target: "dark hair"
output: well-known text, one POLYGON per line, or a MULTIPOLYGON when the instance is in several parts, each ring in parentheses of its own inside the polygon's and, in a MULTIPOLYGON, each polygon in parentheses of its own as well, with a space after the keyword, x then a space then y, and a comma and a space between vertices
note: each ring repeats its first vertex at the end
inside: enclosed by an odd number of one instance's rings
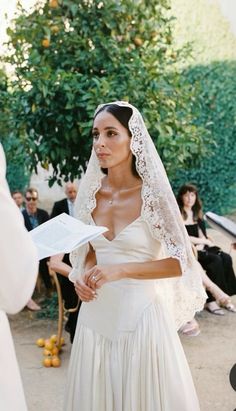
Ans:
POLYGON ((26 189, 25 192, 25 197, 27 193, 30 193, 32 196, 35 192, 37 195, 38 198, 38 193, 37 189, 33 188, 34 187, 30 187, 26 189))
POLYGON ((196 221, 203 218, 202 203, 199 197, 197 187, 190 183, 188 183, 181 186, 177 195, 177 202, 179 206, 182 215, 185 221, 187 218, 187 214, 184 209, 183 199, 183 195, 184 195, 188 192, 192 192, 196 194, 196 199, 195 203, 192 208, 194 221, 196 221))
POLYGON ((19 190, 15 190, 11 192, 11 194, 12 196, 16 194, 21 194, 23 197, 23 193, 19 190))
MULTIPOLYGON (((109 104, 105 105, 98 111, 94 117, 94 120, 98 114, 104 111, 108 112, 114 116, 127 130, 129 134, 129 135, 131 139, 132 135, 129 129, 129 121, 132 115, 132 109, 129 107, 125 106, 121 106, 114 104, 109 104)), ((139 178, 139 175, 136 168, 136 159, 133 153, 132 158, 132 172, 134 176, 138 176, 139 178)), ((105 174, 109 173, 108 172, 107 168, 101 168, 102 172, 105 174)))

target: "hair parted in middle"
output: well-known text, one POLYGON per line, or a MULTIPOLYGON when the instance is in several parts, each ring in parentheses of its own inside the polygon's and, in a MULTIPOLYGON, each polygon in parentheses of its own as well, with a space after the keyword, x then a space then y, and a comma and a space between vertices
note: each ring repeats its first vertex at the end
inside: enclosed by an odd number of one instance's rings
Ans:
MULTIPOLYGON (((132 115, 132 111, 131 107, 119 106, 115 104, 108 104, 106 105, 105 105, 95 114, 94 119, 96 118, 98 114, 105 111, 113 115, 122 125, 122 126, 126 128, 129 134, 130 138, 132 137, 131 133, 129 129, 129 121, 132 115)), ((132 155, 132 172, 134 176, 138 176, 139 178, 139 175, 136 168, 136 160, 134 155, 132 155)), ((108 172, 107 168, 101 168, 102 172, 105 174, 109 173, 108 172)))
POLYGON ((185 221, 187 218, 187 214, 184 209, 183 199, 183 195, 184 195, 188 192, 192 192, 196 194, 196 199, 195 203, 192 208, 194 221, 196 221, 203 218, 202 202, 201 201, 198 194, 198 190, 196 186, 195 185, 190 183, 185 183, 187 184, 182 185, 179 190, 177 196, 177 202, 179 206, 182 215, 185 221))

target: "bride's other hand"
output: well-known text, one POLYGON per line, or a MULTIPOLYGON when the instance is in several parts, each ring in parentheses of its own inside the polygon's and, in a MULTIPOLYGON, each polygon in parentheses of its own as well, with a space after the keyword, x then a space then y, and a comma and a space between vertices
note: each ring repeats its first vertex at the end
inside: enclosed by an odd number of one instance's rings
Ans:
POLYGON ((88 302, 94 300, 96 297, 96 292, 87 285, 85 283, 84 279, 80 279, 76 281, 75 286, 75 290, 81 301, 88 302))
POLYGON ((121 273, 119 269, 119 265, 107 265, 101 266, 95 265, 94 267, 85 272, 84 277, 84 281, 87 286, 94 290, 101 288, 103 284, 108 283, 106 282, 116 281, 120 279, 121 279, 121 273))

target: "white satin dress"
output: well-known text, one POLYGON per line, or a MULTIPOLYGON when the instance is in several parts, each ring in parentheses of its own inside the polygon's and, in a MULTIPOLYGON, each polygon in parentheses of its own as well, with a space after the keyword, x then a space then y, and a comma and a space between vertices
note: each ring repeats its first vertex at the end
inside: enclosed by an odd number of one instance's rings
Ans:
MULTIPOLYGON (((199 405, 189 368, 174 323, 164 308, 160 298, 156 291, 156 282, 152 280, 141 280, 126 279, 108 283, 99 290, 97 300, 82 304, 78 320, 76 333, 72 348, 64 406, 64 411, 199 411, 199 405)), ((96 254, 98 264, 112 264, 128 262, 142 262, 161 258, 161 248, 160 243, 154 240, 145 221, 140 216, 120 232, 111 242, 102 235, 91 242, 96 254)))

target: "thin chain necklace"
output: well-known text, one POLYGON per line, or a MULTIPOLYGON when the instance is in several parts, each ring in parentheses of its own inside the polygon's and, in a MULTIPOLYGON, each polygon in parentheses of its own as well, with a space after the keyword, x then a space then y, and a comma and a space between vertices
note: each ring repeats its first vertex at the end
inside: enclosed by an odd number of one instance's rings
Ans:
MULTIPOLYGON (((120 195, 120 192, 122 191, 126 191, 132 189, 134 189, 140 186, 142 184, 140 184, 136 185, 136 186, 125 189, 122 190, 117 190, 116 194, 120 195)), ((108 200, 108 204, 111 205, 113 205, 114 199, 113 195, 112 198, 108 200)), ((112 195, 112 191, 110 189, 110 191, 112 195)), ((107 186, 106 188, 108 188, 107 186)))
MULTIPOLYGON (((108 203, 109 205, 113 205, 114 198, 112 194, 112 191, 111 194, 112 195, 111 199, 108 200, 108 203)), ((120 193, 120 189, 119 191, 117 191, 118 196, 120 193)))

